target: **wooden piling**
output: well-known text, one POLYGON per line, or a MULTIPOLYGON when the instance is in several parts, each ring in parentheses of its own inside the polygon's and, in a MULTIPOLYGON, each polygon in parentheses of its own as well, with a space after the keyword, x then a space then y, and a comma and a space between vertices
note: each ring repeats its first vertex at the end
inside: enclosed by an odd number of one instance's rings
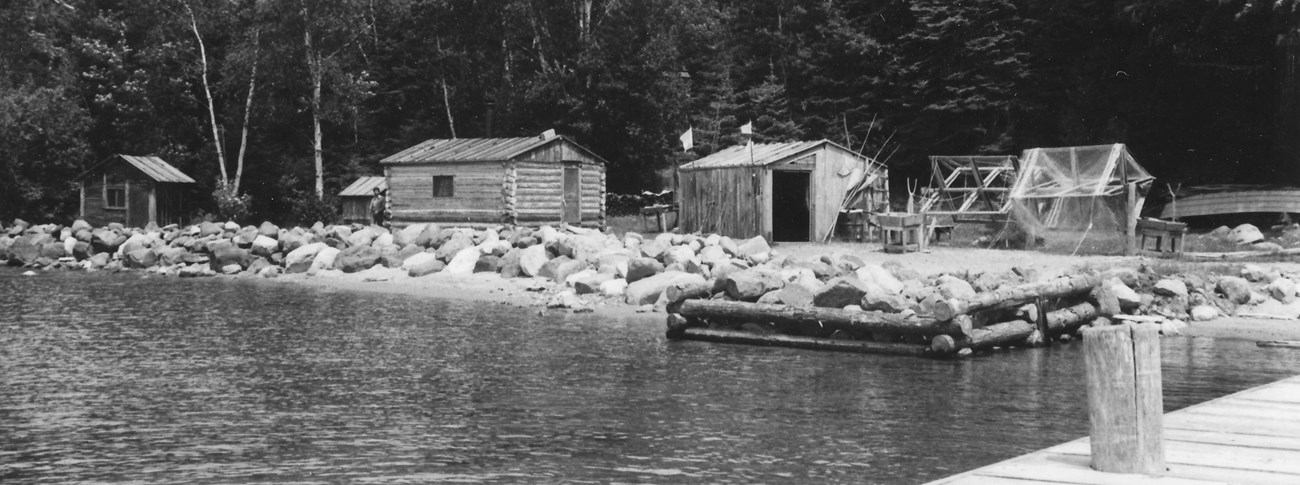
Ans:
POLYGON ((1163 445, 1163 405, 1161 380, 1159 335, 1157 325, 1127 325, 1088 328, 1083 330, 1089 418, 1092 468, 1101 472, 1154 474, 1165 473, 1166 467, 1163 445))

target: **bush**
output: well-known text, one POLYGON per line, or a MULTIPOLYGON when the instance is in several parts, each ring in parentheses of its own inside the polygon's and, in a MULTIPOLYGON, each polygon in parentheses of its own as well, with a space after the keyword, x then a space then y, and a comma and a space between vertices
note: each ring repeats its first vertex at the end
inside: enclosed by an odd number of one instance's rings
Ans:
POLYGON ((236 194, 232 186, 221 181, 213 194, 217 208, 217 216, 222 220, 240 222, 244 222, 249 214, 249 209, 251 205, 251 196, 248 194, 236 194))
POLYGON ((336 198, 327 196, 323 199, 316 197, 315 193, 306 191, 295 191, 287 200, 289 207, 289 223, 305 226, 309 226, 317 222, 321 222, 326 225, 334 223, 338 220, 340 214, 338 209, 339 204, 336 198))

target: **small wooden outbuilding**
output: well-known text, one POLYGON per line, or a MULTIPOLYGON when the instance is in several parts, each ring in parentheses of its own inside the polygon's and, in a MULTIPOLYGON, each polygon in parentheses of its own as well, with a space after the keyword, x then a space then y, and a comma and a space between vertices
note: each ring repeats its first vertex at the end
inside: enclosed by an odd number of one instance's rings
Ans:
POLYGON ((341 191, 339 195, 342 202, 342 218, 344 223, 373 224, 373 215, 370 210, 370 204, 374 197, 374 190, 378 189, 382 192, 388 189, 387 182, 383 176, 366 176, 360 178, 341 191))
POLYGON ((392 226, 401 227, 416 223, 432 222, 470 226, 567 224, 603 228, 605 224, 605 200, 606 162, 586 148, 567 138, 548 131, 540 136, 516 138, 431 139, 381 160, 389 189, 392 226))
POLYGON ((825 241, 833 232, 841 211, 851 209, 878 212, 888 211, 888 171, 884 166, 865 156, 828 140, 763 144, 734 146, 679 167, 678 192, 680 199, 679 226, 683 232, 714 232, 735 238, 747 238, 759 235, 774 241, 825 241))
POLYGON ((160 225, 187 223, 190 207, 187 202, 195 180, 159 158, 152 156, 137 156, 117 154, 93 165, 81 175, 81 189, 80 218, 95 226, 100 226, 115 222, 123 224, 128 227, 143 227, 151 222, 160 225))

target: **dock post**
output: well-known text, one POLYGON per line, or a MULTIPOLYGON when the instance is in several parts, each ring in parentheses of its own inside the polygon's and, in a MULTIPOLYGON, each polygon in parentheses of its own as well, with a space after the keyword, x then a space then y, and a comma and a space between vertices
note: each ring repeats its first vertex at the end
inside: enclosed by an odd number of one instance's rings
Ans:
POLYGON ((1163 474, 1166 470, 1163 442, 1163 407, 1159 336, 1157 325, 1127 325, 1087 328, 1083 331, 1089 415, 1092 468, 1099 471, 1117 473, 1163 474))

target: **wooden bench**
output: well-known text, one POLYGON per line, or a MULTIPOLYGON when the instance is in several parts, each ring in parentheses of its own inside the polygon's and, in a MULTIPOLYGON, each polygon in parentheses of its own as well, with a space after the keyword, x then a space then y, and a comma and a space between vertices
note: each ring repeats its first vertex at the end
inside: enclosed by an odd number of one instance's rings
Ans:
POLYGON ((903 253, 921 250, 924 246, 924 237, 925 215, 921 214, 893 213, 884 213, 877 216, 882 233, 883 250, 888 253, 903 253))
POLYGON ((666 232, 668 229, 667 218, 667 214, 672 213, 675 217, 677 213, 677 208, 672 205, 661 204, 643 207, 640 211, 642 221, 646 231, 652 231, 657 229, 658 232, 666 232), (650 226, 652 217, 655 221, 655 226, 650 226))
POLYGON ((1182 240, 1187 230, 1187 225, 1183 223, 1146 218, 1136 220, 1136 234, 1139 238, 1139 249, 1143 251, 1149 251, 1157 253, 1178 253, 1182 251, 1182 240), (1153 249, 1148 249, 1147 241, 1149 237, 1154 239, 1155 244, 1153 249), (1165 241, 1169 242, 1166 247, 1165 241))

